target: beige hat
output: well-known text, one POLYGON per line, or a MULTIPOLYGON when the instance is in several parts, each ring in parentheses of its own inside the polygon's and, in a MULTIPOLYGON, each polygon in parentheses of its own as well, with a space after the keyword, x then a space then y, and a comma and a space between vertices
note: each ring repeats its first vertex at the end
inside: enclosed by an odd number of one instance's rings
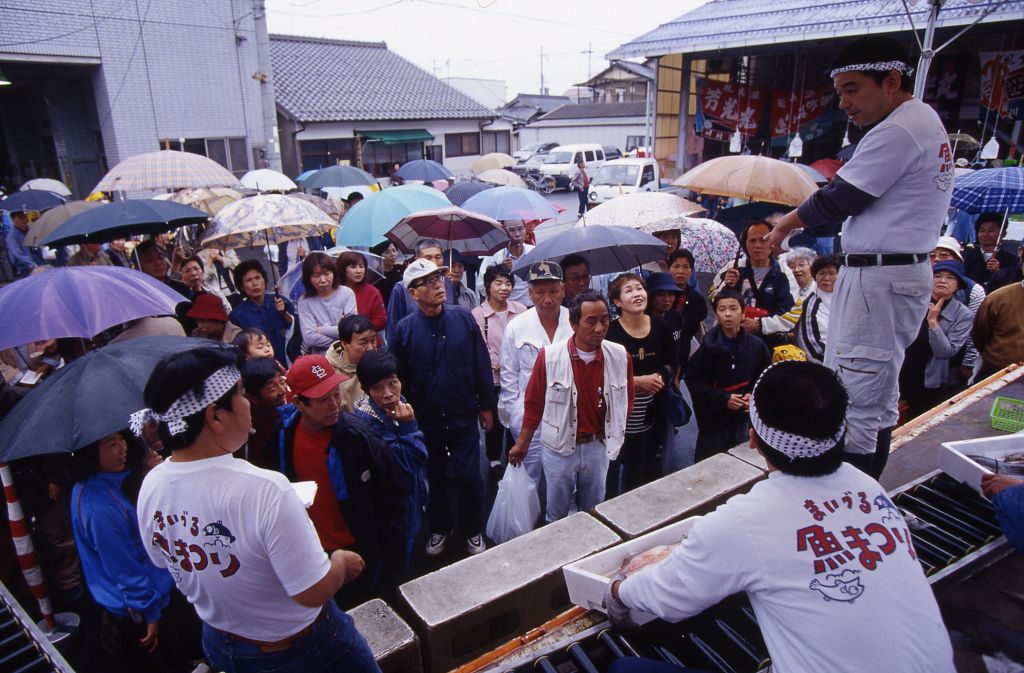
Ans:
POLYGON ((961 245, 953 236, 940 236, 936 245, 935 248, 941 248, 953 252, 959 261, 963 262, 962 249, 961 245))

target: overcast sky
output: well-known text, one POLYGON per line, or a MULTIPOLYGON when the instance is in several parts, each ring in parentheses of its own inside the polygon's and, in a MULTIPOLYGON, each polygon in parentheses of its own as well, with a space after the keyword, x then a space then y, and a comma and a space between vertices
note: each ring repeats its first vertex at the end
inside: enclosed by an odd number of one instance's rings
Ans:
POLYGON ((622 44, 703 4, 707 0, 633 0, 442 0, 267 0, 269 31, 276 33, 369 41, 385 41, 391 50, 440 77, 474 77, 505 80, 509 99, 519 93, 537 93, 540 89, 540 52, 544 51, 544 84, 551 94, 560 94, 574 84, 588 79, 588 72, 597 73, 607 64, 603 55, 622 44))

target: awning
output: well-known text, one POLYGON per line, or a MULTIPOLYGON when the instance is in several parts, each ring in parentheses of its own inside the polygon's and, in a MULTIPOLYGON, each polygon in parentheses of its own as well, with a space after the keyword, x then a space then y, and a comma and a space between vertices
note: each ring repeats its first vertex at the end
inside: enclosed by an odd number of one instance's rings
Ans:
POLYGON ((434 140, 434 136, 424 129, 409 129, 405 130, 381 131, 356 131, 356 133, 362 140, 372 140, 382 142, 385 144, 392 144, 421 141, 429 141, 434 140))

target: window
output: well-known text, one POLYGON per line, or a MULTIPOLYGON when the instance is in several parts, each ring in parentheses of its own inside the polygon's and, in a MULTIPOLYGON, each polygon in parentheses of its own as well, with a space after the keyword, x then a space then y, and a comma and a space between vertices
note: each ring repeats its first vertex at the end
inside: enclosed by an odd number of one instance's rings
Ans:
POLYGON ((583 156, 584 156, 582 152, 576 152, 574 155, 572 163, 577 166, 582 160, 583 162, 583 156))
POLYGON ((511 144, 510 135, 510 131, 483 131, 481 141, 481 154, 496 152, 511 154, 510 148, 511 144))
POLYGON ((445 134, 445 155, 449 157, 480 155, 480 133, 472 133, 445 134))
POLYGON ((650 165, 646 165, 643 170, 640 186, 642 186, 646 184, 654 181, 655 177, 654 171, 654 167, 650 165))
POLYGON ((198 154, 210 158, 240 178, 250 169, 245 138, 193 138, 184 140, 183 151, 198 154))
POLYGON ((356 163, 355 140, 351 138, 316 140, 303 140, 299 141, 301 171, 315 170, 338 164, 339 162, 346 161, 353 165, 356 163))
POLYGON ((638 135, 631 135, 626 137, 626 141, 625 145, 626 149, 626 152, 629 152, 644 145, 644 136, 638 135))
POLYGON ((424 158, 424 141, 390 143, 368 140, 362 144, 362 168, 377 177, 389 177, 393 172, 394 164, 402 165, 410 161, 424 158))
POLYGON ((443 163, 443 147, 440 145, 426 145, 425 150, 426 158, 439 163, 443 163))
POLYGON ((595 156, 594 151, 585 151, 584 155, 586 163, 587 162, 592 162, 595 160, 595 156))

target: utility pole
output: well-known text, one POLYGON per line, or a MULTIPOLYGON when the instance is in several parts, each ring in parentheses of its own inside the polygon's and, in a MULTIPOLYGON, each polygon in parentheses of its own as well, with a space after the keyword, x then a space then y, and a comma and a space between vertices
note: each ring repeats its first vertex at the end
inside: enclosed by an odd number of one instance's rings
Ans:
POLYGON ((588 82, 592 77, 592 56, 593 52, 592 47, 592 43, 588 43, 588 49, 580 53, 588 55, 588 82))
POLYGON ((545 95, 544 79, 543 66, 544 60, 543 49, 543 45, 540 48, 540 94, 545 95))
POLYGON ((267 166, 276 171, 282 171, 282 165, 279 144, 273 74, 269 50, 269 36, 267 22, 265 0, 255 0, 253 13, 256 37, 257 62, 258 72, 254 76, 260 83, 260 94, 262 107, 265 150, 267 166))

